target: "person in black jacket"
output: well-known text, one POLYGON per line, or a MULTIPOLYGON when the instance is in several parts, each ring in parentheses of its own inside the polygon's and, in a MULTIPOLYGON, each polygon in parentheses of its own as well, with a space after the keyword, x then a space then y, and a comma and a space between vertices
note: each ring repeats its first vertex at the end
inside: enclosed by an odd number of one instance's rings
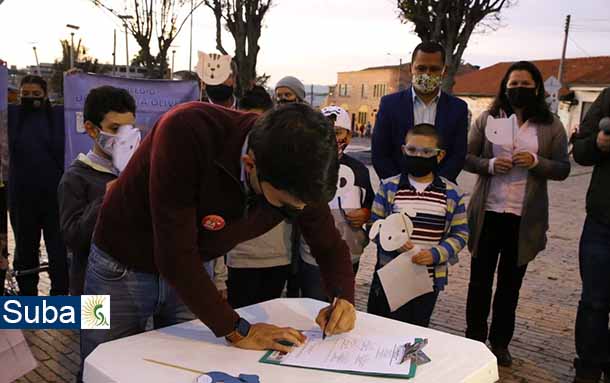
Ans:
POLYGON ((58 190, 61 230, 66 245, 71 250, 70 265, 70 295, 82 295, 88 255, 90 250, 91 240, 100 207, 106 191, 117 178, 119 171, 113 162, 112 153, 109 147, 121 126, 133 126, 135 122, 135 100, 126 90, 109 86, 102 86, 91 91, 87 96, 84 107, 84 127, 94 143, 92 149, 86 154, 81 153, 66 171, 61 180, 58 190))
POLYGON ((584 166, 595 166, 587 195, 586 207, 587 215, 580 240, 579 253, 580 272, 582 280, 582 291, 577 313, 575 337, 577 356, 575 360, 576 376, 574 383, 598 382, 603 371, 605 382, 610 382, 610 333, 608 328, 610 301, 610 200, 608 196, 610 185, 610 88, 606 88, 592 105, 581 124, 580 130, 574 138, 574 160, 584 166))
MULTIPOLYGON (((9 105, 8 111, 9 167, 9 205, 11 224, 15 232, 16 246, 13 265, 15 270, 20 271, 39 268, 40 238, 42 230, 48 255, 51 286, 50 295, 64 295, 68 293, 68 278, 66 252, 59 230, 59 218, 57 202, 57 188, 64 169, 64 129, 63 106, 51 106, 48 98, 47 84, 40 76, 28 75, 22 79, 20 87, 20 105, 9 105)), ((39 277, 37 273, 16 277, 21 295, 38 295, 38 287, 39 277)))

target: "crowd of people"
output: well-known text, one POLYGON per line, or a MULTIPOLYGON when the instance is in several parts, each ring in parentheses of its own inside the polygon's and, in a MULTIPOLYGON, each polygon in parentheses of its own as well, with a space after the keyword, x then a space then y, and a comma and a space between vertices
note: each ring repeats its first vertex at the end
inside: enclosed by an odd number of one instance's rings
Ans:
MULTIPOLYGON (((106 85, 90 91, 83 112, 84 127, 92 142, 90 152, 80 154, 67 169, 63 169, 63 110, 49 104, 46 85, 38 76, 27 76, 22 80, 20 103, 9 107, 9 146, 8 209, 16 241, 13 266, 17 270, 35 268, 39 263, 40 232, 44 237, 50 263, 51 295, 111 295, 111 329, 81 331, 81 354, 83 361, 100 343, 197 318, 237 348, 291 350, 284 341, 300 346, 306 338, 296 329, 248 323, 234 309, 281 297, 308 297, 334 303, 321 311, 315 320, 328 335, 349 331, 355 326, 354 281, 371 225, 395 213, 408 213, 412 226, 411 238, 396 251, 384 251, 377 238, 377 271, 402 254, 412 254, 412 262, 428 269, 432 290, 392 311, 378 273, 374 274, 368 298, 368 312, 427 328, 439 295, 448 284, 451 266, 460 260, 458 255, 466 246, 472 255, 466 306, 466 337, 489 344, 500 366, 512 366, 509 347, 514 331, 520 289, 529 264, 546 247, 549 216, 547 182, 566 180, 570 172, 568 137, 560 119, 549 110, 541 71, 529 61, 516 62, 505 72, 492 105, 469 125, 468 104, 440 89, 445 70, 445 50, 439 44, 425 41, 412 50, 412 84, 408 89, 382 97, 374 126, 357 133, 347 111, 333 104, 318 111, 307 105, 303 83, 290 75, 279 80, 272 94, 258 85, 236 97, 237 73, 235 63, 215 57, 224 76, 184 74, 180 79, 196 79, 201 85, 202 102, 183 103, 164 114, 142 140, 135 126, 137 107, 128 91, 106 85), (375 193, 367 166, 346 152, 352 137, 372 130, 372 164, 381 182, 375 193), (464 192, 456 183, 463 169, 478 176, 467 207, 464 192), (490 125, 509 131, 510 142, 501 142, 489 136, 490 125), (120 138, 139 146, 133 155, 117 144, 120 138)), ((587 197, 587 216, 578 250, 583 287, 576 324, 576 382, 610 381, 608 315, 610 311, 610 201, 606 193, 610 184, 610 87, 594 102, 573 140, 575 162, 595 168, 587 197)), ((17 278, 21 294, 37 295, 37 274, 17 278)))

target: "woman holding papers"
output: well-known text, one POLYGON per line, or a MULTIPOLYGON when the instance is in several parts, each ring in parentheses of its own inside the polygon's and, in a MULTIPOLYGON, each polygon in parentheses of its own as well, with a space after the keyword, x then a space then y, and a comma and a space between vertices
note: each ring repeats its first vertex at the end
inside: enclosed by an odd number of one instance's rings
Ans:
POLYGON ((470 201, 468 213, 471 236, 468 245, 472 255, 470 281, 467 302, 467 337, 484 342, 488 339, 500 365, 509 366, 513 363, 508 347, 514 333, 515 315, 521 285, 528 265, 546 245, 546 232, 548 228, 548 203, 547 180, 564 180, 570 172, 565 129, 559 119, 551 113, 545 100, 545 90, 541 73, 531 62, 520 61, 510 67, 501 82, 499 91, 490 109, 482 114, 474 123, 469 133, 468 148, 465 169, 479 176, 470 201), (493 280, 499 258, 498 281, 494 301, 491 327, 488 335, 487 319, 490 309, 493 280))

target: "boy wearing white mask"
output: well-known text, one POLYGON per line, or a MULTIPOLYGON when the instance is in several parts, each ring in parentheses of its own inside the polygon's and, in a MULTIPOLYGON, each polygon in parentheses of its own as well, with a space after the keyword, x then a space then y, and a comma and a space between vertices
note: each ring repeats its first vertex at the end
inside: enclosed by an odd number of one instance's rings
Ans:
POLYGON ((71 251, 69 275, 70 276, 70 295, 81 295, 83 291, 85 274, 91 239, 97 218, 98 212, 103 200, 105 192, 109 189, 129 160, 140 142, 140 131, 135 128, 135 99, 124 89, 107 86, 103 86, 91 90, 86 99, 84 107, 84 128, 94 143, 92 149, 86 154, 81 153, 64 173, 58 188, 61 233, 67 246, 71 251))

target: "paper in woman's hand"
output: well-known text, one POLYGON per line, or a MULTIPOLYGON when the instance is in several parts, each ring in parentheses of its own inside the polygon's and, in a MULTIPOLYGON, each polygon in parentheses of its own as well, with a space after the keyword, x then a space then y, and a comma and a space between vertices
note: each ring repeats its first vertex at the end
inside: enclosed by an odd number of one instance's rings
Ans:
POLYGON ((485 131, 486 138, 492 143, 498 145, 512 148, 515 136, 515 129, 518 123, 515 115, 514 114, 507 118, 494 118, 488 115, 485 131))

